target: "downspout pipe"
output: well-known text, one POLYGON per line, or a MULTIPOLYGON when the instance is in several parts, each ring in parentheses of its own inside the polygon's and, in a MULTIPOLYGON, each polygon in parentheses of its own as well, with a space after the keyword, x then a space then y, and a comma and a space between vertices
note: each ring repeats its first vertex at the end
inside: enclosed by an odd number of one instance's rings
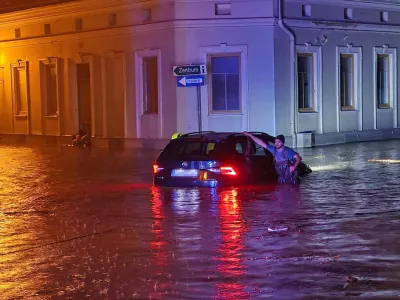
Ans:
POLYGON ((296 57, 295 50, 295 37, 293 33, 284 23, 282 14, 283 10, 283 6, 284 0, 278 0, 278 25, 288 36, 290 40, 290 51, 289 56, 290 67, 289 71, 290 79, 290 128, 292 139, 293 148, 297 146, 296 123, 296 110, 295 91, 296 87, 295 82, 296 78, 295 69, 296 62, 295 55, 296 57))

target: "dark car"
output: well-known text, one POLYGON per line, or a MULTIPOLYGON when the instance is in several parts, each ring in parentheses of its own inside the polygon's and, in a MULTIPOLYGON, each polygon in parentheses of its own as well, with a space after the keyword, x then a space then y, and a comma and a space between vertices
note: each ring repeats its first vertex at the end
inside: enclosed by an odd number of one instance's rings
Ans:
MULTIPOLYGON (((277 178, 273 163, 273 157, 270 152, 254 143, 251 139, 241 133, 233 133, 201 132, 199 133, 189 133, 171 141, 162 152, 153 166, 153 170, 154 174, 153 181, 155 185, 175 187, 194 186, 207 187, 239 185, 272 182, 276 182, 277 178)), ((265 133, 251 133, 267 142, 274 142, 275 138, 265 133)), ((311 172, 310 168, 302 162, 299 166, 300 176, 311 172)))

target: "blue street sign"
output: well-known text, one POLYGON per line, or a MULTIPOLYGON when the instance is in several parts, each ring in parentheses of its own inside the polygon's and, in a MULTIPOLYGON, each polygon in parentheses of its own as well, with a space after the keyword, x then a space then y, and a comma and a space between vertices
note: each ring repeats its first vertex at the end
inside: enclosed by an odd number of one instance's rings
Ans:
POLYGON ((177 87, 194 87, 203 86, 205 83, 205 76, 203 75, 193 75, 189 76, 180 76, 176 77, 177 79, 177 87))

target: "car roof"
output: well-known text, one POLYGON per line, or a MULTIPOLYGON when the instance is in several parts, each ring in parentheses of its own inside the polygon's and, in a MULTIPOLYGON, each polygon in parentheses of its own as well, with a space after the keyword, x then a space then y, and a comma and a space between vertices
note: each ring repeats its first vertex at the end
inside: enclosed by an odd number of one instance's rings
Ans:
MULTIPOLYGON (((237 136, 246 136, 241 132, 219 132, 209 131, 206 131, 202 132, 195 132, 184 134, 180 137, 179 136, 178 140, 189 140, 193 141, 194 140, 199 141, 197 140, 208 141, 218 141, 226 139, 230 137, 237 136)), ((263 135, 271 137, 267 134, 262 132, 251 132, 252 134, 257 135, 263 135)))

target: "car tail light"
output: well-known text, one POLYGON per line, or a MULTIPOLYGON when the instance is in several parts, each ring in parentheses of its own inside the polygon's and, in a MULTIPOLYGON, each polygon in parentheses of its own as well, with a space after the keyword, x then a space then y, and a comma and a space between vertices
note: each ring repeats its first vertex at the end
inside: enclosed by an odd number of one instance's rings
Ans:
POLYGON ((224 166, 220 168, 222 174, 236 176, 237 174, 236 172, 232 167, 228 166, 224 166))
POLYGON ((209 169, 209 171, 226 175, 235 176, 237 176, 238 175, 234 168, 230 166, 223 166, 219 168, 215 168, 209 169))
POLYGON ((164 169, 160 167, 156 164, 154 164, 153 167, 153 173, 155 174, 164 169))

